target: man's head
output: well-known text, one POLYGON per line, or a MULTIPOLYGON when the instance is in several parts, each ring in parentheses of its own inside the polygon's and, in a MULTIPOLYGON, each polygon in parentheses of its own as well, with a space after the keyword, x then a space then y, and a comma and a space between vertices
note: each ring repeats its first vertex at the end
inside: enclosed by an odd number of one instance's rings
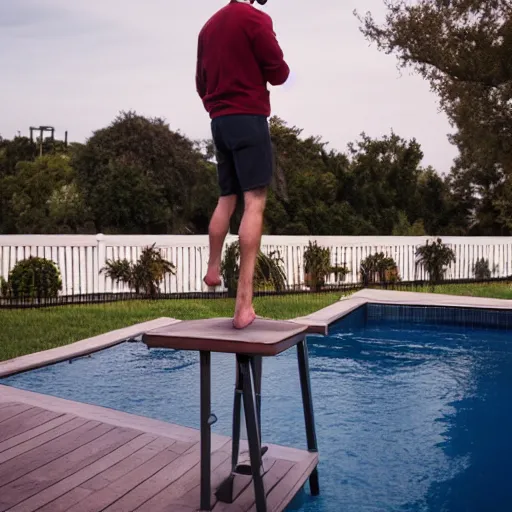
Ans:
POLYGON ((255 1, 256 1, 261 5, 265 5, 267 2, 267 0, 234 0, 237 2, 244 3, 250 3, 251 5, 255 3, 255 1))

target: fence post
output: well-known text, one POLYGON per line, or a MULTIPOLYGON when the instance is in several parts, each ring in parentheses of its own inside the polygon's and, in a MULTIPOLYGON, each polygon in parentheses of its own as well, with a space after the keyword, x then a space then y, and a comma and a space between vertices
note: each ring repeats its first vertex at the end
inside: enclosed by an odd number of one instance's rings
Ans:
POLYGON ((105 238, 103 234, 99 233, 96 237, 97 243, 97 261, 98 283, 98 293, 105 293, 105 280, 102 276, 101 271, 104 267, 106 263, 106 250, 104 238, 105 238))

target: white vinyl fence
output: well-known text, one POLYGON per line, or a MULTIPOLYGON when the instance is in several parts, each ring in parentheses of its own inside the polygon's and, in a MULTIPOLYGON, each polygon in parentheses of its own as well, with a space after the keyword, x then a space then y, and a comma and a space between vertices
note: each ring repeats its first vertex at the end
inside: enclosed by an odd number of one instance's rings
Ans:
MULTIPOLYGON (((133 236, 100 234, 96 235, 0 235, 0 275, 7 279, 9 272, 17 262, 30 256, 38 256, 53 260, 59 266, 63 283, 62 295, 73 295, 130 291, 126 287, 114 283, 101 272, 107 260, 126 259, 133 262, 137 260, 143 248, 155 243, 165 257, 177 267, 176 275, 168 276, 160 289, 166 293, 181 293, 207 291, 202 279, 207 268, 208 254, 208 237, 204 235, 149 235, 133 236)), ((359 268, 362 259, 379 251, 393 257, 398 266, 401 278, 405 281, 420 280, 426 277, 415 269, 415 248, 436 237, 350 237, 263 236, 262 249, 266 254, 277 250, 284 261, 284 268, 289 286, 301 285, 304 280, 303 255, 309 241, 316 240, 319 245, 330 248, 332 264, 346 265, 350 272, 344 282, 355 283, 360 281, 359 268)), ((492 277, 506 277, 512 275, 512 237, 442 237, 442 241, 454 249, 457 258, 446 274, 447 279, 473 279, 473 267, 478 258, 488 259, 490 269, 495 271, 492 277)), ((226 244, 237 239, 233 236, 228 236, 226 244)))

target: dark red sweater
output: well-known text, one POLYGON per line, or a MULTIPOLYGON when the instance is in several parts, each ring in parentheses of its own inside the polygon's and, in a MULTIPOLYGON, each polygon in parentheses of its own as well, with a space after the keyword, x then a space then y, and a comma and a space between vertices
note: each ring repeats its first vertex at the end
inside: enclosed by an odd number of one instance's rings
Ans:
POLYGON ((232 2, 217 12, 205 25, 199 34, 196 79, 197 92, 203 101, 204 106, 211 118, 223 115, 245 114, 270 116, 271 108, 267 82, 274 86, 283 84, 289 76, 289 68, 284 60, 283 53, 276 39, 271 18, 248 3, 232 2))

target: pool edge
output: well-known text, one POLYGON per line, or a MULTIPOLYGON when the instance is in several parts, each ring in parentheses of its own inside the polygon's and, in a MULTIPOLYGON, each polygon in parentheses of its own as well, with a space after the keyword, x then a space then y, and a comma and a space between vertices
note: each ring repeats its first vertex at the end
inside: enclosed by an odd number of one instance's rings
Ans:
MULTIPOLYGON (((364 289, 348 297, 344 296, 334 303, 309 315, 295 318, 288 321, 307 326, 306 334, 328 335, 330 326, 357 309, 370 303, 418 306, 458 307, 480 309, 512 310, 512 300, 413 292, 409 292, 369 289, 364 289)), ((105 333, 100 335, 59 347, 0 362, 0 379, 22 372, 50 365, 71 359, 84 356, 119 344, 129 339, 140 336, 151 330, 175 324, 182 320, 168 317, 162 317, 156 319, 105 333)))
POLYGON ((160 317, 160 318, 111 331, 89 338, 55 348, 26 355, 0 362, 0 379, 29 370, 51 365, 56 363, 75 358, 84 356, 119 344, 125 341, 139 336, 153 329, 167 326, 180 322, 180 320, 166 317, 160 317))
POLYGON ((439 294, 418 292, 408 292, 372 289, 364 289, 348 297, 343 297, 335 303, 309 315, 293 319, 292 321, 303 324, 308 325, 308 333, 315 334, 328 335, 330 326, 359 308, 369 304, 385 304, 434 307, 444 307, 503 310, 512 310, 512 300, 465 296, 439 294))

